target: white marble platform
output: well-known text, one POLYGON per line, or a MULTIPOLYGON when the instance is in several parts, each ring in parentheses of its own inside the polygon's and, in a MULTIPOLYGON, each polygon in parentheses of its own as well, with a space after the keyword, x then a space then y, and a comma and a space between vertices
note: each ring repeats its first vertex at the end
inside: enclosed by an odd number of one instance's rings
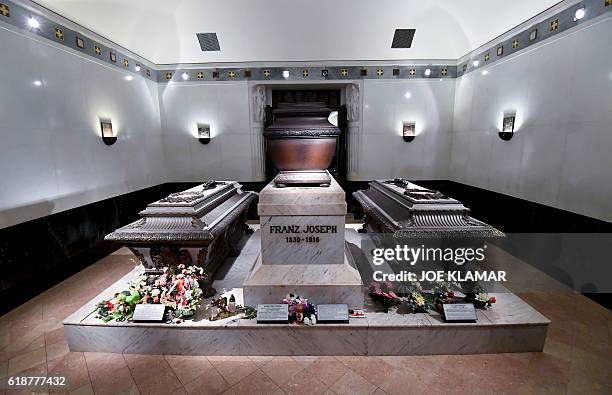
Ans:
MULTIPOLYGON (((508 292, 490 293, 498 299, 492 310, 477 310, 478 323, 444 323, 438 313, 418 314, 407 314, 368 312, 365 319, 351 319, 349 324, 320 324, 313 327, 293 325, 258 324, 253 320, 234 317, 218 321, 209 321, 207 309, 200 309, 194 319, 180 324, 105 323, 95 318, 94 307, 98 301, 126 288, 126 283, 134 276, 130 273, 79 309, 64 321, 64 330, 71 351, 119 352, 126 353, 199 355, 404 355, 461 354, 542 351, 544 344, 549 320, 515 295, 508 292)), ((235 294, 238 304, 243 301, 242 286, 259 254, 260 236, 257 232, 241 241, 241 254, 237 257, 227 259, 216 276, 214 285, 220 293, 235 294)), ((354 245, 363 237, 354 230, 346 228, 347 240, 354 245)))

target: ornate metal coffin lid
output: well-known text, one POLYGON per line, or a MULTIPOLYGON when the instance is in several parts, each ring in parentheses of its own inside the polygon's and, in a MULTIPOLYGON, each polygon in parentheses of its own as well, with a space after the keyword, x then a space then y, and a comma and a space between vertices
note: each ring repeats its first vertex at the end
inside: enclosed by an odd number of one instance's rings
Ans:
POLYGON ((241 185, 233 181, 210 181, 182 192, 175 193, 148 205, 146 209, 140 212, 141 219, 121 228, 106 236, 106 240, 124 242, 128 244, 159 242, 200 242, 214 239, 217 230, 248 208, 255 196, 254 192, 245 192, 241 190, 241 185))
POLYGON ((335 126, 329 122, 328 117, 332 111, 324 105, 326 103, 312 102, 310 103, 280 103, 277 109, 273 111, 275 120, 273 124, 266 128, 262 134, 267 138, 314 138, 335 137, 340 134, 340 130, 335 126))
POLYGON ((469 215, 470 210, 457 200, 446 196, 437 191, 427 189, 402 179, 393 180, 375 180, 370 183, 368 190, 355 192, 354 196, 363 207, 368 221, 377 223, 383 232, 393 232, 400 237, 502 237, 503 233, 491 226, 474 218, 469 215))
POLYGON ((428 189, 403 179, 397 179, 393 180, 374 180, 370 185, 372 188, 377 190, 394 200, 399 204, 415 211, 425 211, 436 210, 468 212, 470 210, 457 200, 446 196, 438 191, 428 189))

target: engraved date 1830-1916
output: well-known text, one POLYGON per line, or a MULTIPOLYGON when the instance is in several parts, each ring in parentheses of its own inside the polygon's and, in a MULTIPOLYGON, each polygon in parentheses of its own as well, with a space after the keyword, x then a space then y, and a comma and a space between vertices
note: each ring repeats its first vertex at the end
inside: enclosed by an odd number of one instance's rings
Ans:
POLYGON ((302 237, 298 236, 287 236, 286 238, 286 242, 289 243, 298 243, 302 242, 311 243, 318 243, 319 241, 319 237, 317 236, 306 236, 302 237))

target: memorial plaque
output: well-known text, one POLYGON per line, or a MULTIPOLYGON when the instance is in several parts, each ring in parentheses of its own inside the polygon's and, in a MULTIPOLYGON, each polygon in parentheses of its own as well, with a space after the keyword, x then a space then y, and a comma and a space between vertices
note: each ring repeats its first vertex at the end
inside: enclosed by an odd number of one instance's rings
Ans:
POLYGON ((473 304, 469 303, 458 303, 454 304, 443 304, 443 308, 445 321, 450 322, 475 322, 477 319, 476 312, 473 304))
POLYGON ((137 304, 132 318, 133 322, 164 322, 164 315, 166 306, 163 304, 137 304))
POLYGON ((288 304, 259 304, 257 308, 257 323, 288 323, 288 319, 289 315, 288 310, 288 304))
POLYGON ((317 314, 317 323, 349 323, 349 317, 348 306, 345 304, 320 304, 316 306, 317 314))

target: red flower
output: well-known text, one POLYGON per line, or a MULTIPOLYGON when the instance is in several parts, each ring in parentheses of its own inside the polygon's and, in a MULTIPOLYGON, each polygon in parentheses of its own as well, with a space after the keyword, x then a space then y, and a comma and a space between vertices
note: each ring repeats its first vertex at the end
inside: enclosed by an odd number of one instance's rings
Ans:
POLYGON ((491 297, 490 299, 491 303, 496 303, 496 297, 491 297))
POLYGON ((112 304, 110 301, 106 301, 105 303, 107 308, 112 311, 114 308, 113 302, 112 304))

